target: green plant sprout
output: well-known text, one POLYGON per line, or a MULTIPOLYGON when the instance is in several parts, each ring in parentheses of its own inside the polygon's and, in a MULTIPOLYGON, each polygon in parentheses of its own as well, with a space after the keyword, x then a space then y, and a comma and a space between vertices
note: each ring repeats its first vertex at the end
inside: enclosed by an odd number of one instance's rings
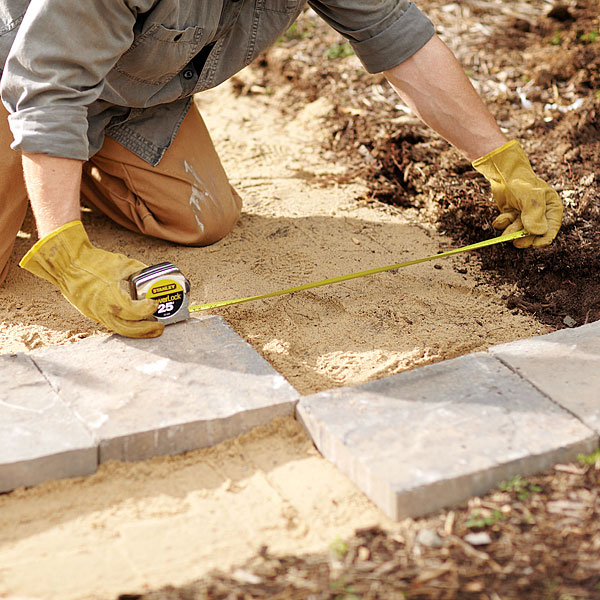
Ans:
POLYGON ((534 484, 531 484, 524 480, 519 474, 507 481, 499 483, 499 490, 511 493, 516 493, 519 500, 525 500, 529 498, 532 493, 537 493, 542 491, 541 487, 534 484))
POLYGON ((600 31, 590 31, 592 32, 585 33, 580 36, 580 40, 586 43, 591 43, 595 41, 600 35, 600 31))
POLYGON ((352 48, 349 43, 332 43, 327 49, 324 54, 326 58, 331 59, 336 59, 343 58, 354 55, 354 52, 352 48))
POLYGON ((549 38, 548 42, 552 45, 558 46, 562 44, 563 40, 561 31, 557 31, 549 38))
POLYGON ((339 560, 343 559, 347 553, 349 548, 347 543, 340 538, 336 538, 330 545, 330 549, 334 556, 339 560))
POLYGON ((490 515, 484 515, 478 510, 474 510, 465 523, 465 527, 472 529, 482 529, 491 526, 500 521, 506 519, 506 516, 498 510, 494 510, 490 515))
POLYGON ((307 24, 301 25, 295 21, 288 29, 279 39, 277 42, 278 44, 286 42, 308 39, 311 37, 311 28, 306 25, 307 24))
MULTIPOLYGON (((578 461, 583 464, 592 466, 597 469, 600 469, 600 449, 598 449, 590 455, 579 454, 577 457, 578 461)), ((600 96, 600 92, 597 92, 597 95, 600 96)))

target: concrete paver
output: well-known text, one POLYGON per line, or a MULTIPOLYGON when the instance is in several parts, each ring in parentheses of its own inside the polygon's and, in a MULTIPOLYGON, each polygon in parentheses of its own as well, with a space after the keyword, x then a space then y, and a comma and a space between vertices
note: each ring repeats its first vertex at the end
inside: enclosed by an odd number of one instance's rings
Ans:
POLYGON ((542 336, 500 345, 490 349, 491 353, 532 383, 541 391, 577 416, 590 427, 600 434, 600 321, 573 329, 566 329, 542 336))
MULTIPOLYGON (((328 391, 301 399, 296 412, 323 455, 334 463, 392 518, 415 517, 483 493, 510 476, 539 472, 597 448, 600 417, 600 322, 491 348, 489 352, 465 356, 359 386, 328 391)), ((169 326, 160 339, 133 340, 116 336, 89 339, 75 344, 41 349, 28 355, 0 355, 0 492, 48 479, 90 474, 100 462, 112 459, 137 460, 209 446, 281 416, 292 414, 300 395, 219 317, 209 316, 169 326)))
POLYGON ((46 480, 90 474, 97 469, 97 449, 93 437, 64 404, 28 357, 21 355, 0 355, 0 492, 10 491, 16 487, 34 485, 46 480))
POLYGON ((391 518, 415 517, 461 502, 474 495, 482 494, 501 481, 516 475, 527 475, 550 468, 555 463, 574 459, 579 452, 591 452, 598 444, 598 436, 568 412, 560 408, 531 385, 489 354, 479 353, 429 366, 351 388, 341 388, 302 398, 297 406, 297 414, 322 453, 345 473, 391 518))
POLYGON ((142 460, 158 455, 173 454, 212 445, 266 423, 276 417, 292 414, 298 394, 284 379, 219 317, 207 317, 170 325, 159 339, 136 340, 113 336, 106 338, 92 338, 75 344, 42 349, 31 354, 32 359, 63 400, 94 435, 99 445, 99 460, 142 460))

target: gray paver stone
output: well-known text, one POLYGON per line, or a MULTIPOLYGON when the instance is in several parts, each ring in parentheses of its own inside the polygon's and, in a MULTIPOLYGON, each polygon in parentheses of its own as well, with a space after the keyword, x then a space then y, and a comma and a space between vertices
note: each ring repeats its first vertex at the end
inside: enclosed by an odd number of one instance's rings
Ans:
POLYGON ((173 454, 213 445, 278 417, 293 414, 298 394, 285 380, 219 317, 210 317, 169 325, 159 339, 137 340, 120 337, 94 338, 75 344, 43 349, 32 353, 32 358, 60 396, 95 435, 100 445, 100 463, 110 459, 141 460, 158 455, 173 454))
POLYGON ((577 416, 590 427, 600 434, 600 321, 572 329, 568 329, 537 337, 492 347, 490 352, 532 383, 545 394, 577 416))
POLYGON ((461 502, 472 496, 484 493, 500 482, 518 474, 526 475, 542 471, 559 462, 574 459, 579 452, 592 451, 598 443, 596 434, 494 358, 483 352, 425 367, 351 388, 336 389, 300 399, 297 409, 298 416, 322 453, 345 473, 391 518, 417 517, 461 502))
POLYGON ((21 486, 35 485, 49 479, 70 477, 91 474, 97 469, 97 448, 92 436, 83 425, 63 403, 29 358, 22 354, 0 356, 0 492, 6 492, 21 486))

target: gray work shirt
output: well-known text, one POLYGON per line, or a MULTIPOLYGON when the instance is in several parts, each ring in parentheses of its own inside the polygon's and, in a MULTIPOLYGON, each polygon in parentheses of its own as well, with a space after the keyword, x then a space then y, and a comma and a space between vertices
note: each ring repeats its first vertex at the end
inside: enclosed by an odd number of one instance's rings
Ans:
MULTIPOLYGON (((0 0, 0 63, 3 67, 0 92, 3 101, 10 113, 9 121, 14 140, 12 147, 23 152, 86 160, 99 150, 106 134, 151 164, 157 164, 169 146, 189 108, 191 95, 216 86, 246 66, 282 35, 302 11, 307 0, 0 0)), ((414 4, 404 0, 310 0, 311 7, 349 41, 368 72, 380 72, 400 64, 423 46, 433 35, 433 25, 414 4)))

